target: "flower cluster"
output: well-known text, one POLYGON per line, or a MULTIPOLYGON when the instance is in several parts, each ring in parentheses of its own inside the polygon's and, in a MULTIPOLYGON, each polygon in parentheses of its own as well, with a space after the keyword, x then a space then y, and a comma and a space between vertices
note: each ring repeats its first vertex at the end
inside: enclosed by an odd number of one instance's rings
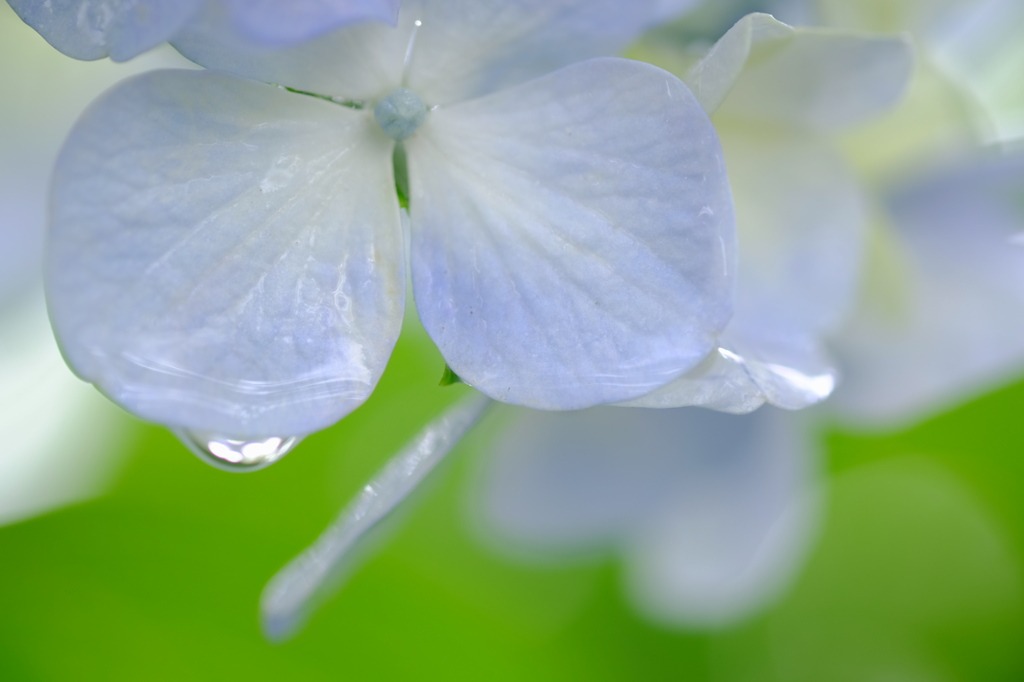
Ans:
MULTIPOLYGON (((651 28, 695 4, 687 0, 361 0, 278 1, 8 0, 58 50, 81 59, 128 59, 166 40, 203 69, 149 72, 122 83, 95 102, 74 127, 56 165, 45 279, 52 326, 68 365, 124 409, 174 430, 196 453, 220 467, 249 470, 272 464, 309 434, 343 419, 373 393, 402 328, 408 278, 419 318, 455 377, 484 394, 435 420, 368 486, 316 545, 275 579, 264 596, 265 626, 273 637, 291 633, 368 529, 389 512, 480 417, 490 400, 520 406, 481 474, 477 508, 504 548, 587 555, 613 547, 624 553, 630 592, 640 609, 660 620, 694 626, 720 626, 752 612, 789 581, 817 527, 815 413, 872 423, 905 421, 1024 369, 1024 251, 1019 250, 1021 154, 983 151, 961 91, 944 73, 979 73, 976 40, 939 41, 930 30, 967 10, 950 0, 939 22, 921 20, 919 3, 896 3, 907 15, 897 23, 927 36, 917 55, 908 37, 825 26, 794 27, 765 14, 747 14, 703 48, 687 38, 685 19, 648 35, 631 53, 652 63, 615 57, 651 28), (914 162, 931 164, 928 174, 902 172, 914 162)), ((885 30, 862 3, 798 0, 772 3, 807 21, 885 30)))

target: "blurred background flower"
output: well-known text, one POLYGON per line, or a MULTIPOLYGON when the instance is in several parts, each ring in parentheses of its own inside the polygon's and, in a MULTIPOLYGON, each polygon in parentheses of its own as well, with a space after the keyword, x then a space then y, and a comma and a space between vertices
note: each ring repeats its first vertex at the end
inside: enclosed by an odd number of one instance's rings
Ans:
POLYGON ((4 133, 0 139, 0 427, 7 436, 0 454, 0 523, 6 523, 95 494, 106 482, 130 439, 131 425, 121 412, 72 376, 60 356, 50 330, 42 294, 41 271, 50 176, 59 147, 78 114, 99 92, 126 76, 152 67, 188 64, 168 50, 129 65, 75 63, 52 50, 22 24, 5 4, 0 9, 0 54, 3 58, 2 87, 6 95, 0 118, 4 133))

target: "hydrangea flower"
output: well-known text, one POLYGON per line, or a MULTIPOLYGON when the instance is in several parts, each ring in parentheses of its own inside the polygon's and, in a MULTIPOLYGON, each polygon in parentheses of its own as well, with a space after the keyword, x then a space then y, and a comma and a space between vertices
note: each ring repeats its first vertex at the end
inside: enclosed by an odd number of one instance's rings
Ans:
MULTIPOLYGON (((627 588, 636 607, 655 620, 685 627, 719 627, 743 618, 770 600, 791 580, 818 527, 817 443, 809 416, 768 407, 744 417, 680 409, 649 410, 602 407, 568 415, 517 411, 481 475, 476 504, 491 542, 505 552, 576 557, 614 549, 624 555, 627 588)), ((888 110, 902 95, 910 76, 911 54, 906 40, 811 28, 795 29, 756 13, 741 20, 690 69, 685 79, 709 111, 722 139, 736 202, 738 243, 737 308, 717 351, 703 367, 631 405, 693 404, 742 413, 767 402, 785 408, 803 408, 828 396, 838 374, 824 350, 828 335, 836 330, 858 291, 868 207, 855 175, 839 153, 834 134, 888 110)))
MULTIPOLYGON (((769 408, 745 417, 678 409, 630 409, 606 407, 568 413, 514 412, 476 491, 487 538, 505 552, 511 546, 546 555, 587 555, 613 545, 627 554, 629 588, 642 609, 661 620, 695 626, 719 626, 742 617, 774 595, 790 580, 817 526, 817 452, 803 416, 769 408)), ((739 22, 685 78, 720 131, 736 199, 739 248, 737 311, 711 358, 681 380, 631 404, 675 399, 736 412, 749 411, 767 401, 795 408, 822 399, 832 388, 808 390, 815 372, 831 381, 831 369, 818 370, 825 335, 855 292, 866 210, 854 177, 839 156, 830 132, 861 122, 891 106, 902 93, 909 74, 909 50, 904 40, 787 27, 765 15, 751 15, 739 22)), ((383 474, 316 543, 268 584, 263 600, 264 624, 271 635, 287 634, 345 569, 362 532, 397 502, 404 489, 383 474)), ((435 462, 466 425, 464 415, 480 409, 471 404, 458 406, 429 427, 387 470, 404 468, 420 477, 424 462, 435 462)))
POLYGON ((218 41, 276 47, 304 42, 346 25, 366 21, 378 21, 395 25, 400 0, 44 0, 7 0, 13 9, 54 47, 70 57, 87 61, 109 57, 116 61, 125 61, 173 38, 185 36, 200 27, 207 31, 216 28, 218 41))
POLYGON ((373 23, 347 28, 300 46, 272 51, 226 47, 197 34, 174 45, 192 60, 219 71, 153 73, 136 78, 107 94, 86 113, 70 136, 56 168, 47 280, 51 318, 64 355, 77 374, 141 417, 184 430, 187 439, 223 450, 227 461, 266 464, 298 437, 332 424, 367 399, 383 370, 400 328, 404 304, 405 248, 396 182, 408 197, 411 278, 420 318, 452 369, 465 381, 497 400, 547 409, 572 409, 638 397, 688 371, 708 353, 731 312, 733 225, 731 200, 717 137, 700 105, 678 78, 649 65, 620 59, 577 60, 621 47, 665 7, 663 2, 625 8, 616 2, 425 2, 405 3, 396 29, 373 23))

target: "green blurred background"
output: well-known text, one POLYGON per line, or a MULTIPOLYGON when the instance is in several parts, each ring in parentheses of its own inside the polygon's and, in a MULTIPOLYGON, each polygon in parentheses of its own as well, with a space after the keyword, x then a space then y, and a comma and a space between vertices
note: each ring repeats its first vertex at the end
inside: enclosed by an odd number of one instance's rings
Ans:
POLYGON ((257 626, 257 600, 266 580, 317 535, 382 462, 434 414, 468 388, 436 386, 443 364, 424 337, 414 330, 403 338, 379 388, 367 404, 334 428, 312 436, 280 463, 262 472, 239 476, 215 470, 188 454, 165 429, 131 423, 132 449, 110 493, 96 500, 0 529, 0 680, 440 679, 579 680, 660 679, 731 680, 1018 680, 1024 678, 1024 617, 1020 570, 1024 549, 1023 384, 1007 388, 903 433, 873 437, 827 432, 828 501, 820 539, 792 589, 764 614, 733 629, 711 633, 662 631, 638 619, 621 596, 616 562, 576 568, 539 569, 505 564, 479 548, 467 527, 465 487, 471 484, 475 461, 502 420, 495 414, 467 438, 414 501, 390 539, 316 615, 298 638, 277 646, 264 641, 257 626))

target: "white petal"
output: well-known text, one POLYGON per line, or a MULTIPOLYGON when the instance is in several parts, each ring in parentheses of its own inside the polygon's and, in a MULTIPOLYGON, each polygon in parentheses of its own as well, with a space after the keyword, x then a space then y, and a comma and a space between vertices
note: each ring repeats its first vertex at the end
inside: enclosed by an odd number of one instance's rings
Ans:
POLYGON ((678 380, 627 404, 640 407, 676 407, 696 405, 737 413, 753 410, 765 401, 787 409, 799 409, 827 398, 835 384, 836 374, 821 345, 822 336, 839 322, 848 310, 858 287, 867 208, 851 173, 826 140, 813 133, 752 130, 740 125, 723 125, 720 130, 736 204, 738 255, 736 311, 720 342, 720 351, 678 380))
POLYGON ((684 80, 705 109, 710 114, 716 111, 736 84, 748 62, 753 48, 758 44, 791 38, 797 31, 766 14, 755 13, 743 17, 718 40, 701 60, 691 67, 684 80))
POLYGON ((403 3, 403 14, 421 19, 423 26, 417 37, 409 74, 409 86, 431 104, 443 105, 472 98, 513 86, 585 59, 618 54, 647 28, 692 4, 686 0, 524 0, 514 2, 503 0, 422 0, 419 9, 414 2, 403 3))
MULTIPOLYGON (((686 477, 678 479, 675 493, 629 538, 626 558, 628 589, 637 608, 653 619, 673 625, 698 628, 723 627, 749 616, 776 596, 792 581, 815 533, 820 504, 813 474, 816 456, 801 416, 768 409, 743 417, 721 417, 733 432, 731 443, 721 437, 704 439, 704 447, 686 447, 692 465, 686 477)), ((710 430, 696 418, 692 431, 710 430)))
POLYGON ((348 27, 291 47, 276 47, 260 45, 240 34, 226 6, 219 2, 209 2, 200 15, 175 37, 173 44, 183 55, 203 66, 244 77, 339 99, 371 103, 401 84, 405 57, 413 27, 409 13, 401 14, 397 28, 374 22, 348 27))
POLYGON ((375 387, 398 333, 403 309, 402 236, 390 162, 391 144, 375 126, 369 114, 212 72, 163 71, 140 76, 107 94, 80 120, 61 155, 54 184, 53 219, 47 275, 51 315, 63 352, 74 370, 132 412, 159 423, 239 437, 299 436, 332 424, 361 403, 375 387))
POLYGON ((35 29, 52 45, 63 53, 76 59, 93 60, 109 56, 118 62, 130 59, 170 39, 198 10, 204 0, 45 0, 9 0, 10 4, 23 20, 35 29))
POLYGON ((868 293, 856 317, 835 337, 846 380, 835 398, 844 416, 861 421, 897 423, 957 402, 994 385, 1014 379, 1024 371, 1024 251, 1007 246, 1007 240, 1024 225, 1019 196, 1024 185, 1024 153, 969 162, 921 180, 891 201, 893 226, 876 239, 868 293))
POLYGON ((793 29, 763 14, 751 14, 739 21, 692 69, 685 79, 707 110, 728 116, 827 129, 832 129, 855 125, 889 108, 900 99, 909 81, 912 64, 911 48, 906 39, 868 36, 811 28, 793 29))
POLYGON ((270 46, 283 46, 310 40, 347 25, 368 21, 376 21, 396 25, 399 9, 399 0, 286 0, 215 0, 226 4, 233 19, 236 30, 244 37, 254 42, 270 46))
POLYGON ((655 618, 677 624, 718 625, 745 615, 775 594, 792 574, 816 526, 815 452, 809 447, 803 422, 786 413, 768 409, 743 418, 693 409, 651 410, 596 408, 577 412, 547 413, 518 410, 490 457, 484 460, 475 502, 486 541, 497 549, 530 559, 587 557, 614 548, 625 549, 630 589, 638 606, 655 618))
POLYGON ((628 60, 604 59, 582 63, 520 87, 462 105, 432 111, 423 127, 407 142, 411 196, 413 286, 419 312, 427 330, 455 373, 494 399, 548 409, 571 409, 637 397, 679 376, 706 356, 730 314, 733 243, 732 206, 717 139, 703 111, 679 80, 658 68, 628 60))
POLYGON ((270 639, 279 640, 292 636, 319 601, 338 588, 345 572, 350 569, 356 553, 366 541, 370 532, 413 492, 433 469, 481 418, 490 401, 482 396, 476 394, 450 408, 428 424, 398 453, 385 466, 342 511, 334 522, 313 544, 272 578, 265 589, 261 601, 261 608, 264 631, 270 639))

